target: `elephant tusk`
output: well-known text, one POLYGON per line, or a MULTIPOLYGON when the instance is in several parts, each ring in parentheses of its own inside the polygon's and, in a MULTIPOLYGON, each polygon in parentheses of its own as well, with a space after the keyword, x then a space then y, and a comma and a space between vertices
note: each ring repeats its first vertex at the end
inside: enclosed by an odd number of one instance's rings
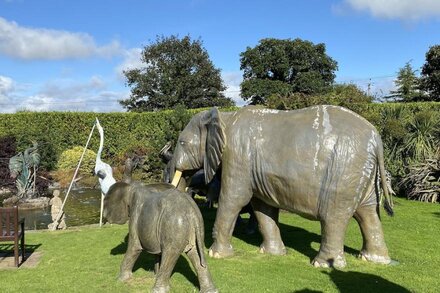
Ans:
POLYGON ((182 172, 178 170, 176 170, 174 177, 171 184, 175 186, 176 188, 178 184, 182 175, 182 172))

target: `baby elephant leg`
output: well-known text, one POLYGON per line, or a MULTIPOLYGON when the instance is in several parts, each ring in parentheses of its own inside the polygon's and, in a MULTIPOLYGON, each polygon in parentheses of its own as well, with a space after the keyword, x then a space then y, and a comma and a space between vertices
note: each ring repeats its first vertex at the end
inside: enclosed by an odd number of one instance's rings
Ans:
POLYGON ((209 271, 207 265, 204 268, 201 264, 199 253, 198 253, 196 248, 194 247, 187 252, 187 255, 191 262, 197 273, 198 278, 200 286, 200 292, 203 293, 217 293, 218 291, 215 286, 213 282, 209 271))
POLYGON ((377 263, 388 264, 391 262, 385 242, 381 223, 375 205, 366 206, 360 207, 355 211, 354 217, 357 221, 360 227, 363 238, 363 245, 362 249, 360 253, 360 257, 365 260, 377 263))
POLYGON ((142 250, 142 249, 138 241, 129 238, 127 251, 126 252, 120 267, 120 271, 118 279, 121 281, 124 281, 130 279, 132 275, 132 270, 134 265, 142 250))
POLYGON ((170 288, 170 277, 180 255, 180 252, 174 251, 170 249, 162 251, 160 263, 158 270, 156 274, 156 278, 154 286, 152 292, 155 293, 164 293, 169 292, 170 288))

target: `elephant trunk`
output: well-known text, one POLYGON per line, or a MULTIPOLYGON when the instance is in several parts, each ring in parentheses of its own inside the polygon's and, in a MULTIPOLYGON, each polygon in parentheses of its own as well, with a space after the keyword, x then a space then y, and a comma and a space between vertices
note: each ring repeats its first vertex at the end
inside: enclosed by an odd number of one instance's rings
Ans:
POLYGON ((173 185, 176 187, 178 186, 180 180, 182 175, 182 171, 176 170, 175 174, 171 183, 173 185))

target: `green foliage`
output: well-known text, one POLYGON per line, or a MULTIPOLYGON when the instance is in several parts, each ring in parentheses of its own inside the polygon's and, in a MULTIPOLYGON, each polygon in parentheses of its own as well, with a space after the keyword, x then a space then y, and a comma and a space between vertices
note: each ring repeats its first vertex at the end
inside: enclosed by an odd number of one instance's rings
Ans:
POLYGON ((255 104, 265 104, 267 98, 275 94, 285 95, 289 93, 315 94, 324 92, 332 85, 335 77, 334 73, 337 68, 337 62, 327 55, 325 51, 325 45, 321 43, 316 45, 311 42, 298 39, 293 40, 289 39, 282 40, 278 39, 269 38, 260 40, 259 44, 253 48, 247 47, 246 51, 240 53, 240 60, 241 64, 240 69, 244 71, 243 76, 244 80, 241 85, 241 93, 244 100, 250 100, 255 104))
POLYGON ((16 142, 14 137, 5 136, 0 138, 0 188, 6 187, 9 188, 14 188, 15 184, 15 180, 10 176, 9 163, 9 159, 17 154, 16 146, 16 142))
POLYGON ((421 89, 425 91, 428 95, 427 100, 434 101, 440 101, 440 45, 436 45, 431 47, 426 54, 426 59, 425 63, 422 67, 421 78, 421 89))
POLYGON ((346 107, 354 104, 371 103, 373 99, 373 97, 367 95, 354 84, 336 84, 331 87, 328 92, 321 94, 315 94, 309 95, 302 93, 276 94, 269 96, 266 102, 268 107, 282 110, 297 109, 320 104, 337 105, 346 107))
POLYGON ((414 115, 409 121, 409 125, 407 133, 404 139, 403 149, 407 155, 416 161, 420 161, 430 157, 433 155, 440 142, 438 135, 440 122, 439 112, 428 110, 424 110, 414 115))
POLYGON ((201 40, 191 40, 189 36, 180 39, 176 36, 164 37, 157 37, 155 43, 145 46, 142 53, 142 61, 145 65, 144 67, 125 71, 124 73, 127 79, 127 83, 131 88, 131 94, 129 98, 120 102, 127 110, 132 112, 153 111, 164 109, 170 109, 180 104, 188 108, 197 108, 215 106, 230 106, 234 104, 232 100, 224 96, 222 92, 226 89, 221 78, 220 70, 214 67, 205 48, 204 48, 201 40))
MULTIPOLYGON (((66 171, 76 169, 82 155, 84 151, 84 147, 78 146, 73 147, 62 152, 59 158, 57 165, 57 170, 62 171, 66 171)), ((83 174, 88 174, 93 173, 96 157, 97 156, 95 152, 87 149, 84 154, 82 162, 80 166, 79 172, 83 174)))
POLYGON ((187 125, 194 114, 194 112, 191 112, 186 109, 183 105, 177 105, 174 109, 174 110, 169 112, 168 123, 169 121, 169 127, 166 128, 164 134, 167 141, 171 141, 174 143, 176 142, 175 138, 176 139, 180 133, 185 127, 187 125))
POLYGON ((396 101, 407 102, 411 102, 423 99, 421 98, 422 94, 419 90, 419 79, 416 75, 416 70, 413 70, 410 62, 407 62, 404 67, 399 69, 397 78, 394 83, 395 83, 397 89, 390 92, 390 96, 384 97, 387 99, 393 99, 396 101))

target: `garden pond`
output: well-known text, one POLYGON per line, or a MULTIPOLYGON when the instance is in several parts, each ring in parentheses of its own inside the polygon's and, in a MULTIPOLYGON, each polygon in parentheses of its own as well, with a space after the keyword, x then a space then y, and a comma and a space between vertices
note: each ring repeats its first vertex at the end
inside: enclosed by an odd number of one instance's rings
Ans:
MULTIPOLYGON (((66 223, 68 227, 95 224, 99 224, 101 197, 101 191, 97 189, 77 189, 75 190, 71 190, 64 207, 66 218, 66 223)), ((25 228, 28 230, 32 230, 47 229, 48 224, 52 222, 50 207, 40 209, 19 209, 19 215, 25 218, 25 228)), ((67 190, 61 191, 61 197, 63 201, 67 190)))

